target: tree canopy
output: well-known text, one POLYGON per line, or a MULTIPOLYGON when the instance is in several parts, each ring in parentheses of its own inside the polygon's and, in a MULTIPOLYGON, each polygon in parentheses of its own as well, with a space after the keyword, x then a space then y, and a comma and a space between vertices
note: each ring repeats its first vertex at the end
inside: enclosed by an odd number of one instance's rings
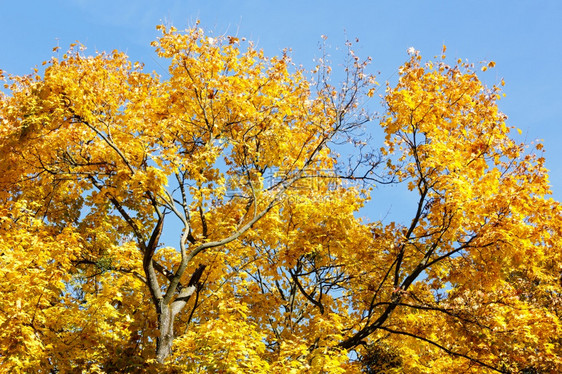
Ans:
POLYGON ((0 370, 8 372, 64 373, 68 372, 367 373, 554 373, 562 371, 561 290, 561 206, 552 198, 540 144, 529 145, 516 142, 497 105, 501 87, 486 87, 479 79, 472 64, 460 61, 451 67, 444 57, 427 63, 416 50, 399 69, 399 81, 382 95, 385 112, 375 119, 361 110, 379 87, 367 70, 369 60, 360 60, 349 46, 342 84, 333 86, 330 66, 323 61, 310 73, 295 67, 287 54, 269 58, 251 42, 231 36, 209 37, 198 26, 185 31, 159 26, 162 35, 152 45, 168 70, 162 77, 117 51, 88 56, 79 44, 26 77, 0 73, 6 87, 0 98, 0 370), (377 185, 402 182, 416 199, 402 223, 362 219, 364 204, 377 201, 377 185), (368 138, 369 128, 382 125, 385 139, 368 138))

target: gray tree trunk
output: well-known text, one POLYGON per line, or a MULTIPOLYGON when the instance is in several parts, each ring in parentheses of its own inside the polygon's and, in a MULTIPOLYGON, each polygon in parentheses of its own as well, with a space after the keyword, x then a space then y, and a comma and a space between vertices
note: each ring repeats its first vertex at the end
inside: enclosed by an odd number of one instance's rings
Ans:
POLYGON ((172 308, 168 305, 166 305, 161 301, 159 308, 160 310, 158 316, 158 327, 160 335, 157 339, 157 344, 156 357, 158 362, 162 363, 169 357, 172 352, 172 347, 174 339, 173 323, 175 316, 172 312, 172 308))

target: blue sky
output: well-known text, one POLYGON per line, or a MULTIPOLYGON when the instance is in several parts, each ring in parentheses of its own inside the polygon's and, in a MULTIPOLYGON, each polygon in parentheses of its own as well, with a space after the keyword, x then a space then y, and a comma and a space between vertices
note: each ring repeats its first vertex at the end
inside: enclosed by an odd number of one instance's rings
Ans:
POLYGON ((213 1, 81 0, 20 1, 0 0, 0 68, 12 74, 25 74, 52 56, 52 47, 59 46, 64 50, 76 39, 87 46, 89 52, 118 49, 127 52, 131 59, 141 61, 161 74, 163 69, 155 62, 153 50, 148 44, 158 36, 154 26, 161 23, 172 24, 182 30, 200 19, 202 27, 218 34, 235 34, 253 40, 270 55, 279 54, 283 48, 291 48, 294 62, 312 68, 321 34, 326 35, 332 47, 342 47, 346 38, 359 38, 358 55, 373 57, 372 72, 380 72, 380 83, 396 78, 396 70, 407 58, 406 48, 414 45, 427 60, 440 53, 443 44, 448 45, 447 54, 451 62, 460 58, 475 62, 494 60, 497 67, 480 75, 484 81, 492 85, 504 77, 506 98, 500 102, 500 109, 509 116, 509 124, 522 129, 524 139, 528 142, 543 138, 555 197, 562 198, 562 106, 562 0, 443 1, 429 0, 376 1, 297 1, 219 0, 213 1))

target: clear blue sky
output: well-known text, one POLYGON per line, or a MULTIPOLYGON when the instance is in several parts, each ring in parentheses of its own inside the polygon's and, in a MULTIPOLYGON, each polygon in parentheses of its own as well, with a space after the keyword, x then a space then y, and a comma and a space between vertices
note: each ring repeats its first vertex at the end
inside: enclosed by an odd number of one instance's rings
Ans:
POLYGON ((155 63, 153 50, 148 44, 158 35, 154 25, 165 23, 184 29, 200 18, 202 27, 218 33, 236 34, 253 40, 270 55, 278 54, 283 48, 291 47, 294 62, 311 68, 321 34, 327 35, 333 47, 342 46, 346 38, 360 38, 359 55, 373 57, 373 72, 380 71, 380 82, 397 77, 395 71, 407 58, 406 49, 413 45, 427 59, 439 54, 442 45, 447 44, 450 61, 460 58, 475 62, 494 59, 497 67, 481 75, 486 82, 493 84, 504 78, 506 98, 500 102, 501 110, 509 116, 509 124, 522 129, 525 140, 544 139, 547 160, 555 197, 562 198, 562 111, 562 0, 440 1, 425 0, 379 1, 296 1, 218 0, 214 1, 146 0, 70 0, 26 1, 0 0, 0 69, 15 74, 25 74, 51 56, 53 47, 58 45, 64 50, 77 39, 87 46, 89 52, 118 49, 127 52, 132 59, 145 62, 150 69, 163 70, 155 63))

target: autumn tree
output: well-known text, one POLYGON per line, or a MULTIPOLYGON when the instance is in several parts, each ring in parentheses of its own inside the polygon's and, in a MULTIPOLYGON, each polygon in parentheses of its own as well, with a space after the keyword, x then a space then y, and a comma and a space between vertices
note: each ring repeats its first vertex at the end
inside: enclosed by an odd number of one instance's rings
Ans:
POLYGON ((373 121, 359 109, 378 87, 363 62, 349 49, 342 85, 330 85, 330 67, 323 62, 310 75, 294 67, 287 55, 269 58, 252 44, 234 37, 208 37, 197 27, 182 32, 159 26, 162 36, 153 44, 162 62, 170 66, 164 76, 148 72, 118 51, 87 56, 78 45, 29 76, 8 76, 0 107, 0 293, 0 369, 13 372, 312 372, 428 372, 557 372, 561 370, 560 310, 560 205, 552 199, 539 143, 536 152, 510 138, 505 115, 498 111, 499 87, 485 88, 469 64, 446 65, 445 60, 424 64, 416 51, 400 69, 400 81, 383 95, 387 111, 379 120, 386 134, 385 142, 364 141, 373 121), (378 201, 373 182, 405 184, 417 198, 411 217, 401 222, 375 222, 359 218, 366 200, 378 201), (367 146, 380 148, 379 152, 364 152, 367 146))

